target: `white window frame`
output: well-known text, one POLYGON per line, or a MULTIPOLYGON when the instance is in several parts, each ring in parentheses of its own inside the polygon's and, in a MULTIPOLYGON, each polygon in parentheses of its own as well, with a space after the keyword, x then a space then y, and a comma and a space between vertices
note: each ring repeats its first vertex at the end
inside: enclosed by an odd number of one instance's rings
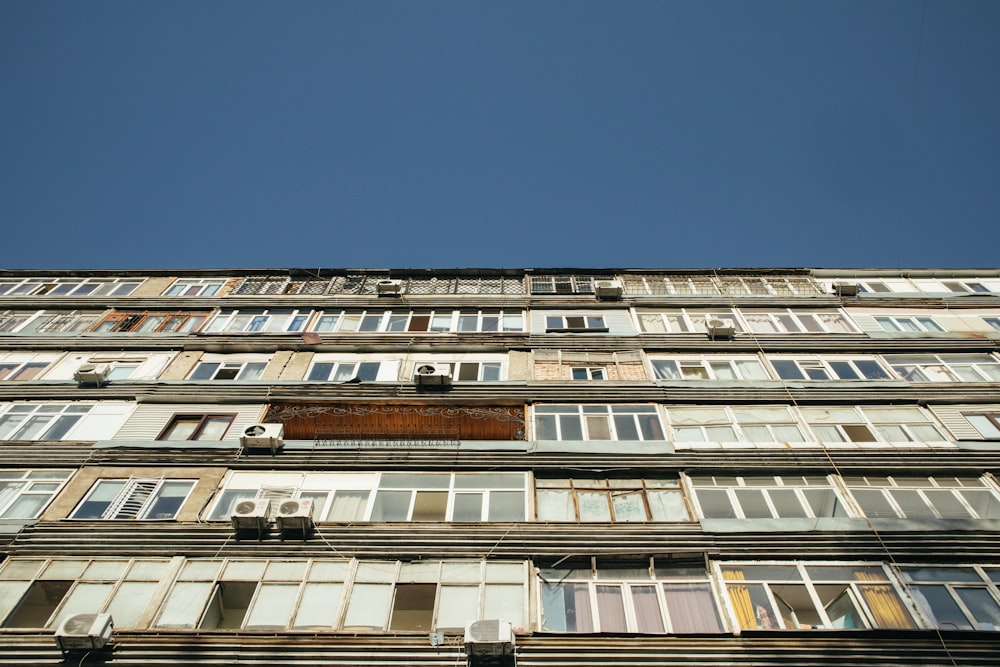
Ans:
POLYGON ((321 333, 329 332, 354 333, 401 333, 420 334, 450 332, 472 333, 476 332, 493 333, 524 332, 524 311, 486 310, 459 310, 445 309, 422 311, 400 310, 363 310, 359 311, 337 310, 318 311, 309 326, 309 330, 321 333), (414 317, 427 318, 427 328, 410 329, 414 317), (365 321, 373 323, 362 329, 365 321), (474 323, 474 328, 467 328, 469 322, 474 323), (333 320, 320 327, 324 320, 333 320), (495 324, 495 328, 486 325, 491 322, 495 324), (441 326, 442 321, 447 321, 447 326, 441 326))
POLYGON ((857 355, 845 356, 798 356, 768 355, 768 360, 776 377, 789 381, 885 381, 895 379, 890 371, 874 355, 866 356, 857 355), (783 377, 776 362, 785 362, 794 364, 801 377, 783 377), (871 378, 858 366, 858 362, 867 362, 875 365, 885 377, 871 378), (841 377, 836 364, 845 364, 857 377, 841 377), (811 370, 824 372, 827 377, 812 377, 811 370))
POLYGON ((66 439, 94 408, 94 404, 67 402, 31 402, 29 403, 12 403, 7 406, 0 406, 0 440, 18 440, 37 441, 52 440, 46 436, 57 434, 62 424, 69 420, 58 440, 66 439), (17 437, 30 432, 27 426, 45 421, 43 425, 35 431, 36 437, 26 438, 17 437), (23 417, 9 430, 3 429, 3 423, 6 419, 18 415, 23 417))
POLYGON ((678 477, 661 476, 627 479, 574 477, 546 478, 535 477, 534 484, 535 504, 535 520, 549 522, 602 523, 603 519, 587 518, 581 495, 603 496, 607 504, 608 523, 645 523, 661 521, 654 517, 650 495, 663 494, 676 495, 681 501, 685 514, 684 518, 667 519, 668 523, 693 521, 687 495, 678 477), (539 499, 539 493, 567 494, 574 516, 569 518, 541 517, 543 504, 539 499), (638 520, 618 516, 615 499, 622 496, 639 496, 646 518, 638 520))
POLYGON ((1000 576, 992 580, 987 572, 997 569, 981 565, 954 565, 938 563, 921 565, 907 564, 899 566, 900 577, 916 602, 928 627, 936 627, 942 630, 977 630, 1000 631, 1000 624, 987 624, 976 618, 973 611, 961 596, 961 591, 972 589, 986 592, 995 606, 1000 607, 1000 589, 997 585, 1000 576), (948 594, 958 611, 967 618, 968 628, 950 621, 937 622, 937 617, 931 604, 920 589, 930 587, 942 588, 948 594), (977 581, 967 577, 955 576, 951 578, 915 578, 914 573, 920 570, 933 570, 944 572, 956 570, 973 574, 980 579, 977 581))
POLYGON ((197 479, 151 478, 138 478, 133 477, 124 479, 104 478, 96 480, 86 495, 82 498, 68 518, 78 520, 96 521, 101 520, 121 520, 170 521, 175 520, 197 484, 197 479), (169 516, 149 516, 168 485, 186 483, 188 487, 175 512, 169 516), (122 487, 108 503, 100 517, 76 517, 91 499, 100 492, 102 486, 113 486, 121 483, 122 487))
POLYGON ((974 353, 972 354, 939 354, 886 355, 885 359, 899 376, 911 382, 1000 382, 1000 359, 990 353, 974 353), (971 378, 962 377, 961 370, 965 370, 977 377, 971 378), (981 357, 980 361, 961 361, 972 357, 981 357), (991 368, 994 371, 992 375, 988 372, 991 368), (908 371, 903 367, 912 367, 908 371))
POLYGON ((24 470, 0 469, 0 519, 15 519, 19 518, 34 519, 41 515, 54 497, 59 494, 74 471, 65 469, 33 469, 24 470), (15 508, 21 498, 34 497, 43 499, 37 509, 28 516, 23 517, 9 516, 8 512, 15 508))
POLYGON ((102 318, 106 311, 91 311, 93 312, 40 310, 41 311, 7 311, 0 316, 0 332, 7 333, 19 333, 23 335, 42 335, 52 333, 90 331, 102 318))
POLYGON ((179 278, 161 294, 163 296, 178 297, 205 297, 216 296, 225 284, 227 279, 208 279, 210 278, 197 279, 179 278))
POLYGON ((714 380, 737 381, 753 381, 770 380, 774 377, 772 371, 755 356, 751 355, 741 356, 673 356, 669 357, 649 356, 653 379, 659 381, 683 381, 714 380), (744 376, 740 363, 755 363, 763 377, 744 376), (677 378, 662 377, 658 365, 673 364, 677 373, 677 378), (727 366, 733 378, 719 378, 717 371, 721 366, 727 366), (690 377, 684 373, 684 368, 693 369, 700 369, 696 374, 704 374, 704 377, 690 377))
POLYGON ((846 500, 834 476, 769 475, 739 476, 720 476, 695 474, 684 477, 700 519, 791 519, 802 518, 815 519, 831 517, 849 517, 854 515, 851 504, 846 500), (730 517, 707 516, 703 502, 708 491, 726 494, 732 513, 730 517), (809 491, 816 490, 833 494, 835 504, 832 513, 818 513, 809 498, 809 491), (795 497, 803 516, 782 516, 776 493, 789 492, 795 497), (747 516, 746 501, 741 497, 758 491, 759 497, 763 501, 771 516, 747 516), (823 484, 817 483, 820 479, 825 480, 823 484))
POLYGON ((597 311, 593 313, 583 311, 578 313, 547 313, 543 315, 545 323, 545 332, 609 332, 604 312, 597 311))
POLYGON ((741 309, 740 314, 745 323, 746 330, 758 335, 801 334, 829 334, 858 333, 859 329, 843 309, 807 310, 789 308, 787 309, 741 309), (770 323, 771 327, 765 328, 755 324, 751 317, 763 317, 770 323), (840 327, 825 321, 824 317, 837 317, 844 326, 840 327), (811 321, 812 325, 803 323, 811 321))
POLYGON ((995 517, 980 515, 976 508, 976 503, 962 492, 975 492, 993 499, 991 505, 1000 512, 1000 491, 985 477, 974 478, 932 477, 878 476, 874 475, 858 476, 848 476, 843 477, 845 487, 851 495, 860 516, 866 516, 872 519, 888 518, 897 519, 991 519, 995 517), (860 490, 881 494, 883 501, 894 514, 890 517, 870 515, 866 512, 857 492, 860 490), (967 512, 965 516, 942 516, 940 508, 935 505, 932 494, 948 496, 967 512), (912 516, 907 516, 907 507, 900 499, 905 493, 910 499, 917 498, 925 505, 919 513, 911 509, 912 516))
POLYGON ((19 280, 0 279, 0 296, 85 296, 89 297, 124 296, 130 295, 144 282, 144 278, 54 278, 50 279, 40 278, 28 278, 19 280))
POLYGON ((0 353, 0 381, 11 382, 19 382, 36 381, 42 379, 58 360, 60 355, 56 353, 42 353, 38 354, 24 353, 14 353, 4 354, 0 353), (18 375, 33 369, 38 371, 28 378, 19 378, 18 375), (8 372, 4 375, 3 368, 9 368, 8 372))
POLYGON ((875 443, 907 443, 944 442, 949 440, 936 421, 928 417, 924 410, 916 406, 897 406, 901 408, 914 408, 926 419, 901 422, 896 420, 884 421, 875 418, 867 411, 870 410, 877 415, 882 406, 857 407, 851 406, 830 406, 830 409, 851 410, 858 417, 849 421, 828 422, 824 421, 810 421, 809 414, 814 408, 804 407, 800 408, 803 419, 816 438, 815 442, 822 442, 829 446, 841 446, 852 443, 871 447, 875 443), (854 440, 847 428, 861 425, 873 436, 875 440, 854 440), (903 441, 887 438, 880 426, 887 428, 898 428, 908 438, 903 441), (916 429, 930 428, 937 432, 938 438, 931 440, 918 438, 916 429), (837 432, 839 439, 832 441, 825 437, 819 437, 817 426, 828 433, 831 426, 837 432))
POLYGON ((604 381, 608 380, 607 368, 604 366, 573 365, 570 367, 571 379, 579 381, 604 381), (580 375, 584 377, 576 377, 580 375))
POLYGON ((188 381, 207 382, 234 382, 232 383, 259 381, 269 363, 269 359, 235 359, 227 360, 217 357, 202 358, 195 366, 187 377, 188 381), (209 365, 216 365, 215 370, 211 372, 210 377, 196 377, 200 368, 209 365), (219 374, 224 373, 234 373, 234 377, 219 379, 219 374), (244 376, 251 375, 258 366, 259 370, 256 378, 249 379, 244 376))
POLYGON ((765 629, 784 630, 839 629, 832 622, 827 610, 833 603, 824 607, 822 599, 816 589, 817 584, 843 585, 848 596, 864 627, 856 629, 868 629, 879 628, 877 621, 864 596, 863 587, 881 587, 892 591, 899 604, 899 609, 905 611, 910 624, 907 629, 917 629, 918 621, 907 609, 907 598, 902 592, 898 581, 882 563, 863 562, 735 561, 717 561, 712 564, 717 580, 722 582, 724 589, 723 601, 733 627, 744 630, 765 629), (774 587, 800 585, 804 587, 811 603, 821 622, 818 626, 799 623, 798 627, 785 628, 786 622, 778 612, 780 596, 775 595, 774 587), (761 586, 771 609, 762 608, 757 616, 758 622, 770 623, 772 627, 742 628, 730 592, 733 587, 761 586), (808 568, 817 568, 834 567, 873 570, 881 571, 884 579, 866 580, 816 577, 808 573, 808 568), (747 567, 795 568, 798 577, 770 578, 752 578, 736 579, 724 577, 723 571, 729 568, 740 569, 745 577, 747 567))
POLYGON ((889 333, 944 333, 948 330, 930 316, 900 316, 872 315, 873 319, 882 330, 889 333), (905 321, 907 326, 902 325, 905 321))
POLYGON ((631 417, 631 422, 641 441, 656 441, 664 439, 664 425, 657 405, 650 404, 537 404, 534 409, 533 424, 536 440, 538 440, 542 430, 540 418, 551 422, 556 434, 555 440, 564 441, 577 441, 577 438, 564 438, 563 418, 571 419, 575 418, 582 436, 579 440, 600 442, 619 441, 618 430, 614 417, 631 417), (603 417, 610 438, 591 438, 588 418, 603 417), (655 433, 648 437, 643 434, 643 423, 647 421, 649 416, 655 417, 655 425, 651 427, 660 432, 660 437, 655 437, 655 433), (639 416, 646 416, 645 421, 639 416))
POLYGON ((754 406, 669 406, 666 411, 673 442, 694 445, 709 443, 721 443, 744 442, 756 444, 772 444, 789 442, 800 443, 810 442, 810 435, 799 416, 788 405, 758 405, 754 406), (780 409, 787 418, 779 420, 740 420, 735 410, 753 410, 771 410, 780 409), (713 418, 693 423, 674 423, 675 417, 683 410, 689 410, 703 408, 702 413, 708 415, 713 411, 717 413, 713 418), (764 430, 771 438, 766 440, 757 439, 750 431, 764 430), (781 437, 790 434, 783 432, 792 427, 798 431, 798 438, 781 437), (733 437, 724 439, 713 437, 713 435, 722 435, 727 429, 733 437), (691 439, 688 435, 701 434, 700 439, 691 439))
POLYGON ((962 411, 961 414, 978 433, 986 440, 1000 440, 1000 412, 985 410, 980 411, 962 411), (978 423, 969 417, 980 417, 986 420, 986 424, 978 423))
POLYGON ((696 309, 686 308, 677 309, 636 310, 633 314, 638 332, 650 334, 707 333, 707 320, 729 321, 737 332, 744 331, 744 327, 732 309, 724 308, 696 309), (657 323, 651 329, 647 324, 657 323))
POLYGON ((204 333, 219 334, 240 334, 247 333, 252 334, 304 332, 313 312, 309 309, 282 308, 278 309, 257 309, 232 309, 220 311, 210 319, 204 329, 204 333))

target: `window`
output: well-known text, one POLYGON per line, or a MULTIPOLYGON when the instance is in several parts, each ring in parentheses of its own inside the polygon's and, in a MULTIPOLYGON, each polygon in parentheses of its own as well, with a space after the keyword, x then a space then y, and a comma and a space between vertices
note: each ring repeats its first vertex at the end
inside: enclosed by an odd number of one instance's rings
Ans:
POLYGON ((916 333, 929 332, 933 333, 942 332, 946 330, 931 317, 924 316, 898 317, 877 316, 873 318, 884 331, 894 333, 900 332, 909 333, 916 333))
POLYGON ((622 279, 625 290, 629 295, 717 295, 721 292, 712 277, 705 275, 668 275, 664 276, 654 275, 624 275, 622 279))
POLYGON ((961 413, 979 433, 987 440, 1000 439, 1000 414, 994 413, 961 413))
POLYGON ((1000 607, 998 603, 997 568, 924 566, 901 568, 902 574, 922 610, 936 628, 947 630, 981 630, 1000 631, 1000 607))
POLYGON ((797 419, 786 406, 747 406, 743 407, 672 407, 667 410, 674 434, 674 440, 679 443, 713 443, 746 441, 757 443, 800 443, 808 440, 797 419))
POLYGON ((607 376, 604 367, 598 366, 575 366, 571 368, 571 378, 574 380, 606 380, 607 376))
POLYGON ((680 633, 724 633, 704 567, 663 566, 650 559, 634 563, 631 567, 591 561, 540 569, 541 631, 579 633, 619 633, 630 632, 647 634, 680 633))
POLYGON ((759 361, 753 357, 740 358, 701 357, 693 358, 658 359, 654 358, 650 360, 656 380, 769 380, 770 376, 759 361))
POLYGON ((771 357, 769 360, 781 379, 792 380, 887 380, 892 378, 874 357, 829 357, 787 358, 771 357))
POLYGON ((207 326, 205 331, 209 333, 263 333, 298 332, 304 330, 311 313, 311 310, 281 309, 244 309, 220 311, 207 326))
POLYGON ((313 501, 315 521, 351 522, 428 521, 492 522, 524 521, 527 504, 525 473, 353 473, 235 474, 222 492, 208 516, 208 520, 228 520, 236 503, 243 499, 264 498, 275 500, 287 498, 307 498, 313 501))
POLYGON ((996 281, 984 280, 979 280, 974 279, 934 280, 915 279, 914 282, 919 290, 926 293, 980 294, 987 294, 995 290, 990 288, 996 288, 996 281))
POLYGON ((73 403, 23 403, 11 405, 0 417, 0 440, 24 440, 28 441, 61 440, 86 415, 91 411, 93 405, 73 403))
POLYGON ((867 477, 845 477, 845 483, 865 515, 871 518, 950 519, 991 519, 1000 518, 1000 500, 995 489, 982 478, 923 477, 919 478, 865 476, 867 477))
POLYGON ((582 331, 605 332, 609 330, 605 323, 603 315, 590 315, 582 314, 552 315, 546 315, 545 320, 546 332, 575 332, 582 331))
POLYGON ((1000 331, 1000 317, 985 317, 981 319, 983 319, 986 324, 996 330, 1000 331))
POLYGON ((207 318, 207 314, 201 313, 179 312, 156 312, 145 311, 141 312, 114 312, 104 318, 93 331, 104 332, 168 333, 190 333, 198 330, 207 318))
POLYGON ((988 354, 927 354, 923 355, 892 355, 885 358, 900 376, 911 382, 1000 382, 1000 363, 995 356, 988 354))
POLYGON ((54 628, 71 615, 81 613, 112 613, 116 628, 136 627, 144 614, 154 609, 159 600, 153 596, 160 580, 168 571, 169 559, 140 559, 18 558, 9 558, 0 572, 0 616, 4 628, 54 628))
POLYGON ((841 517, 850 515, 844 503, 837 493, 829 478, 822 476, 778 476, 756 477, 726 476, 693 476, 690 482, 702 517, 712 519, 763 519, 841 517))
POLYGON ((611 276, 554 275, 547 276, 541 275, 532 275, 530 281, 532 294, 594 294, 594 280, 612 280, 611 276))
POLYGON ((353 381, 372 382, 377 380, 381 363, 377 362, 314 362, 306 378, 309 381, 323 381, 342 382, 353 381))
POLYGON ((464 332, 519 332, 524 330, 523 311, 483 311, 471 310, 405 311, 327 311, 320 312, 310 329, 319 332, 441 332, 459 331, 464 332))
POLYGON ((181 414, 173 417, 156 439, 161 440, 222 440, 236 416, 235 414, 181 414))
POLYGON ((0 333, 18 333, 24 335, 86 331, 92 328, 101 316, 103 312, 94 312, 88 313, 77 311, 29 311, 25 312, 7 311, 0 315, 0 333))
MULTIPOLYGON (((503 379, 503 364, 499 362, 458 361, 450 363, 445 362, 450 369, 452 380, 456 382, 473 382, 477 381, 486 382, 495 382, 503 379)), ((443 363, 435 360, 415 361, 413 366, 415 375, 417 369, 424 365, 443 363)))
POLYGON ((195 484, 193 480, 144 479, 131 478, 127 479, 102 479, 95 484, 74 511, 70 517, 74 519, 109 520, 167 520, 174 519, 195 484))
POLYGON ((867 407, 859 409, 851 407, 837 407, 825 408, 813 407, 801 408, 801 412, 818 439, 828 445, 851 442, 940 442, 948 440, 926 414, 916 407, 867 407))
POLYGON ((231 361, 227 362, 217 361, 201 361, 187 379, 191 380, 251 382, 260 380, 267 363, 263 361, 231 361))
POLYGON ((142 283, 142 279, 49 279, 36 278, 20 280, 0 280, 0 296, 50 295, 55 296, 125 296, 130 294, 142 283))
POLYGON ((707 333, 707 323, 711 321, 720 321, 731 323, 737 332, 743 330, 731 309, 698 310, 688 309, 676 309, 674 310, 652 312, 646 311, 641 311, 637 313, 640 330, 644 333, 707 333))
POLYGON ((49 365, 49 362, 26 361, 22 362, 12 361, 0 361, 0 381, 27 381, 36 379, 49 365))
POLYGON ((427 632, 433 629, 457 630, 473 619, 502 617, 510 620, 516 629, 522 627, 526 618, 525 601, 526 567, 524 562, 428 561, 401 563, 397 561, 275 560, 228 560, 188 559, 153 625, 166 628, 295 629, 341 629, 349 631, 427 632))
POLYGON ((73 472, 69 470, 0 470, 0 519, 33 519, 38 517, 51 500, 61 489, 73 472))
POLYGON ((778 333, 855 333, 856 329, 844 314, 836 310, 822 311, 805 311, 794 309, 783 309, 771 311, 749 310, 740 311, 751 332, 763 334, 778 333))
POLYGON ((817 295, 823 293, 817 284, 808 276, 792 277, 769 276, 765 278, 752 276, 719 276, 717 279, 724 294, 736 296, 782 296, 817 295))
POLYGON ((882 628, 912 629, 917 627, 882 567, 863 564, 828 565, 814 564, 745 564, 723 563, 720 567, 735 620, 742 629, 849 629, 882 628))
MULTIPOLYGON (((254 276, 246 278, 233 292, 234 295, 270 295, 287 294, 320 295, 325 294, 330 283, 329 279, 314 279, 292 278, 288 276, 254 276)), ((374 282, 371 289, 374 293, 374 282)))
POLYGON ((625 479, 592 478, 535 479, 537 520, 546 521, 612 522, 691 521, 690 516, 677 478, 625 479))
POLYGON ((534 409, 535 417, 535 439, 540 440, 663 440, 663 433, 655 405, 536 405, 534 409))
POLYGON ((163 294, 163 296, 212 296, 216 295, 226 282, 226 279, 177 279, 163 294))

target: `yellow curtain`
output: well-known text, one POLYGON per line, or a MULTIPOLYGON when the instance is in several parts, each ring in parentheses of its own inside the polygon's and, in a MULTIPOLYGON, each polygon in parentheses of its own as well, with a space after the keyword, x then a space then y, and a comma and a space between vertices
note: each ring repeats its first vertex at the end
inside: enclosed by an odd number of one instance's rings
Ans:
MULTIPOLYGON (((858 587, 875 620, 877 626, 881 628, 890 628, 911 629, 915 626, 910 616, 906 611, 902 603, 889 584, 860 584, 858 587)), ((858 581, 885 581, 884 576, 856 570, 853 577, 858 581)))
MULTIPOLYGON (((731 600, 735 609, 740 627, 747 629, 753 629, 757 627, 753 607, 748 588, 743 585, 735 585, 729 584, 727 586, 731 600)), ((724 580, 734 581, 745 580, 744 573, 740 570, 725 569, 725 567, 722 571, 724 580)))

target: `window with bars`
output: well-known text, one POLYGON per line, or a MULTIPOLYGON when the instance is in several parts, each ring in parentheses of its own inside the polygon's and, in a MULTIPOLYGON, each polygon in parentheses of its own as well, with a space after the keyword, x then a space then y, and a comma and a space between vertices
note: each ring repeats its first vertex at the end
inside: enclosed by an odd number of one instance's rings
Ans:
POLYGON ((530 278, 531 294, 594 294, 594 281, 605 280, 613 280, 611 276, 558 275, 557 275, 532 275, 530 278))
POLYGON ((326 292, 331 280, 325 279, 309 279, 293 278, 286 276, 254 276, 247 278, 233 290, 232 295, 279 295, 283 294, 298 295, 322 295, 326 292))
POLYGON ((103 479, 97 481, 70 516, 73 519, 106 520, 174 520, 196 482, 192 480, 127 478, 129 479, 103 479))
POLYGON ((91 329, 104 313, 103 311, 93 312, 69 311, 5 311, 0 316, 0 333, 18 333, 22 335, 26 335, 86 331, 91 329))

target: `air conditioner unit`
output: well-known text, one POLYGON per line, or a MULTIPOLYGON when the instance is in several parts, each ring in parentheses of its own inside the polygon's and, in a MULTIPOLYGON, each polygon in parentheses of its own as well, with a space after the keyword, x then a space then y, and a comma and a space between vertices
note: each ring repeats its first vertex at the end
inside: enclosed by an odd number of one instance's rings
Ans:
POLYGON ((265 451, 273 454, 283 446, 283 424, 277 423, 264 423, 262 424, 255 424, 245 429, 240 441, 242 448, 248 452, 265 451))
POLYGON ((736 329, 735 322, 729 319, 706 318, 706 330, 710 339, 729 339, 734 337, 736 329))
POLYGON ((607 299, 612 300, 621 298, 623 293, 623 285, 617 280, 597 280, 594 282, 595 290, 595 294, 598 299, 607 299))
POLYGON ((378 280, 376 287, 377 292, 380 296, 385 295, 385 296, 400 295, 403 287, 403 281, 391 279, 378 280))
POLYGON ((495 619, 473 621, 466 626, 464 641, 467 655, 474 658, 480 658, 484 657, 493 658, 513 655, 514 643, 514 635, 511 623, 505 620, 495 619))
POLYGON ((269 523, 270 507, 270 500, 258 498, 241 500, 236 503, 231 516, 231 520, 234 530, 253 530, 262 531, 266 529, 269 523))
POLYGON ((64 619, 55 632, 55 640, 58 646, 64 654, 69 651, 89 651, 103 648, 111 639, 113 628, 113 620, 111 614, 98 614, 83 613, 72 615, 64 619))
POLYGON ((278 529, 282 531, 299 530, 306 532, 313 527, 313 499, 286 499, 279 502, 276 520, 278 529))
POLYGON ((443 385, 450 384, 452 379, 450 368, 447 364, 420 364, 415 370, 414 378, 417 384, 426 385, 443 385))
POLYGON ((845 297, 854 297, 858 296, 860 289, 859 283, 835 283, 833 286, 834 293, 838 296, 845 297))
POLYGON ((81 384, 92 384, 100 386, 106 383, 109 372, 109 366, 106 364, 92 364, 88 363, 80 366, 74 373, 73 377, 75 381, 81 384))

